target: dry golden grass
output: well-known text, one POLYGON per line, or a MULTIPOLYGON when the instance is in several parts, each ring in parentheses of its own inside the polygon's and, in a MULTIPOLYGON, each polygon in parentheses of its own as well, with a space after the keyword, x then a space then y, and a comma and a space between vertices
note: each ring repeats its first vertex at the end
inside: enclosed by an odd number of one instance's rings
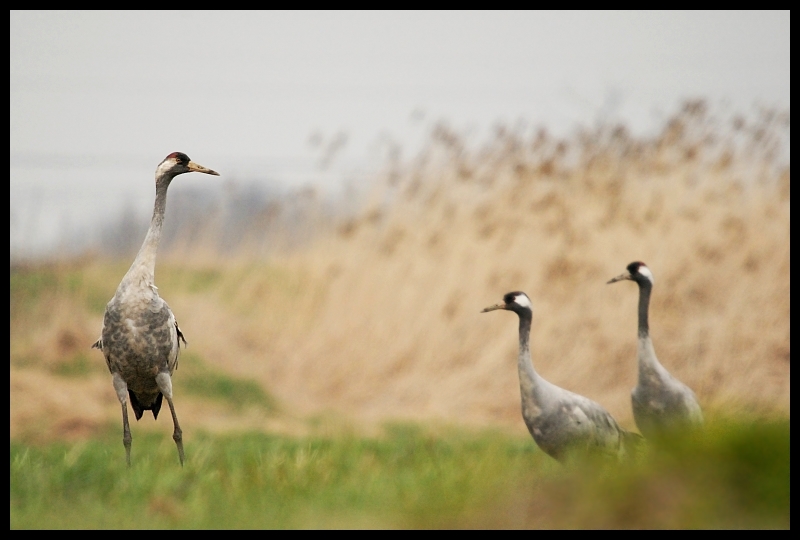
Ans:
MULTIPOLYGON (((193 351, 218 370, 256 380, 279 400, 283 417, 300 418, 331 413, 365 426, 396 418, 474 425, 501 425, 523 434, 516 367, 517 320, 510 312, 478 313, 510 290, 525 290, 534 302, 532 351, 535 368, 549 381, 603 403, 625 427, 633 427, 629 393, 635 382, 637 287, 632 283, 604 284, 633 260, 644 260, 656 276, 649 323, 657 354, 666 368, 695 390, 708 415, 718 410, 789 414, 790 339, 789 168, 780 169, 756 133, 746 145, 735 146, 739 125, 709 141, 706 114, 688 106, 653 140, 631 140, 621 128, 577 135, 572 141, 555 141, 543 133, 528 139, 503 131, 487 146, 470 151, 457 135, 439 127, 425 156, 391 172, 358 214, 331 230, 324 230, 304 249, 260 262, 243 252, 222 262, 215 253, 164 252, 156 269, 160 291, 174 309, 193 351), (206 285, 191 288, 185 282, 193 271, 211 277, 206 285), (730 134, 730 146, 718 141, 730 134)), ((46 314, 15 315, 12 294, 11 399, 12 438, 37 415, 55 415, 52 394, 74 392, 69 418, 118 420, 119 413, 100 352, 86 350, 99 333, 101 312, 86 312, 87 285, 71 300, 55 294, 46 314), (30 376, 75 355, 84 351, 98 369, 79 380, 48 375, 35 380, 30 376)), ((201 399, 175 398, 184 427, 245 425, 233 414, 214 417, 201 399)), ((92 260, 74 263, 87 278, 105 286, 108 299, 126 267, 92 260)), ((270 427, 251 413, 251 426, 270 427)))

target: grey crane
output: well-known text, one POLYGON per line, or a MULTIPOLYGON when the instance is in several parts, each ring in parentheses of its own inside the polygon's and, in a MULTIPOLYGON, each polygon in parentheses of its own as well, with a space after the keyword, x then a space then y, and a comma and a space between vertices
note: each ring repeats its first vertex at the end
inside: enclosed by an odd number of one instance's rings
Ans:
POLYGON ((695 394, 690 388, 670 374, 657 359, 649 332, 648 315, 650 298, 654 283, 653 274, 643 262, 637 261, 629 264, 626 268, 626 272, 609 280, 607 284, 625 280, 635 281, 639 289, 638 316, 638 383, 631 393, 633 414, 637 427, 646 438, 653 438, 662 435, 672 430, 701 425, 703 421, 702 411, 695 394))
POLYGON ((642 436, 622 429, 607 410, 592 400, 559 387, 547 381, 536 372, 532 363, 529 342, 532 318, 532 304, 525 292, 515 291, 504 295, 503 302, 484 308, 482 313, 500 309, 516 312, 519 318, 519 339, 518 370, 521 397, 522 415, 526 425, 535 442, 545 453, 564 463, 573 453, 581 454, 594 453, 611 456, 618 459, 623 457, 636 447, 642 436))
POLYGON ((102 350, 112 377, 113 385, 122 408, 123 434, 127 465, 130 466, 131 440, 127 406, 129 400, 137 420, 149 409, 157 420, 164 396, 169 406, 174 424, 173 440, 176 444, 181 465, 185 459, 180 426, 174 408, 171 375, 177 367, 181 341, 186 344, 184 337, 170 308, 159 295, 154 280, 155 261, 164 219, 168 186, 177 175, 190 172, 198 172, 219 176, 217 172, 192 162, 186 154, 173 151, 157 166, 155 177, 156 195, 152 219, 144 241, 135 259, 106 307, 100 339, 91 346, 102 350))

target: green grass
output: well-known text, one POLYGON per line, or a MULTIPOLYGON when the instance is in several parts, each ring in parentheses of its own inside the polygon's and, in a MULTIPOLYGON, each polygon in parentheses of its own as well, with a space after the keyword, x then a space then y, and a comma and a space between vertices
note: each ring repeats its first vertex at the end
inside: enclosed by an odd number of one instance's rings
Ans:
POLYGON ((157 277, 159 286, 169 291, 181 291, 193 294, 202 293, 206 293, 213 290, 218 287, 223 280, 223 272, 217 269, 189 269, 182 267, 176 267, 173 265, 165 264, 156 269, 158 273, 157 277))
POLYGON ((74 377, 79 378, 98 371, 107 373, 107 369, 105 363, 101 362, 96 362, 97 358, 90 359, 88 354, 82 352, 74 355, 67 361, 56 364, 52 367, 52 373, 65 377, 74 377))
POLYGON ((179 467, 174 443, 169 436, 139 435, 133 440, 132 469, 126 469, 119 433, 91 442, 31 446, 12 440, 10 447, 10 528, 398 528, 486 527, 789 528, 789 421, 752 424, 720 423, 694 439, 675 440, 661 448, 652 448, 636 462, 619 466, 589 462, 563 467, 541 453, 530 439, 513 437, 496 432, 432 431, 413 425, 388 426, 383 437, 367 438, 349 434, 326 437, 297 438, 257 433, 222 436, 185 432, 187 466, 179 467))
MULTIPOLYGON (((34 266, 19 265, 11 267, 10 276, 11 315, 20 314, 50 302, 54 298, 71 299, 93 314, 103 314, 107 303, 113 296, 130 263, 125 261, 93 265, 83 260, 74 263, 42 264, 34 266)), ((181 292, 192 294, 203 294, 217 289, 224 280, 224 273, 216 269, 186 269, 165 263, 157 267, 157 283, 167 291, 167 296, 181 292)))
POLYGON ((232 376, 224 373, 208 364, 201 356, 191 351, 183 352, 179 362, 179 368, 183 368, 181 376, 175 378, 175 384, 181 392, 224 403, 230 406, 235 410, 241 410, 246 407, 253 406, 260 408, 265 413, 275 413, 278 409, 277 401, 254 380, 232 376))
MULTIPOLYGON (((16 315, 20 315, 56 298, 67 298, 76 300, 90 312, 96 314, 102 314, 107 303, 113 295, 116 286, 105 273, 116 272, 122 267, 116 264, 103 269, 104 273, 88 275, 82 263, 74 265, 64 264, 40 265, 33 267, 19 266, 10 268, 10 297, 12 318, 16 315)), ((124 276, 124 269, 119 277, 124 276)))
POLYGON ((256 406, 267 412, 272 412, 276 410, 276 405, 274 401, 263 389, 258 383, 252 380, 236 378, 218 373, 189 374, 178 386, 188 394, 199 396, 207 399, 219 401, 230 404, 236 411, 248 406, 256 406))

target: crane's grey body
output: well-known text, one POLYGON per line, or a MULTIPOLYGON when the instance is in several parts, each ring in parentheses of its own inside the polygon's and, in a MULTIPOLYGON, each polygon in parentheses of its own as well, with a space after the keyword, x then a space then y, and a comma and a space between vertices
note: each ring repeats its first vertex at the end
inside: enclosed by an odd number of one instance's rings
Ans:
POLYGON ((651 438, 663 435, 673 430, 702 425, 703 417, 700 405, 694 392, 686 385, 670 374, 657 359, 649 332, 648 314, 650 297, 654 281, 652 273, 644 263, 635 262, 628 265, 627 272, 612 279, 608 283, 625 280, 635 281, 639 288, 637 361, 638 359, 638 383, 631 393, 633 415, 638 428, 645 437, 651 438))
POLYGON ((126 449, 126 461, 130 465, 131 436, 128 419, 127 404, 129 399, 137 420, 149 409, 157 419, 163 398, 167 399, 174 425, 173 439, 176 443, 181 464, 184 460, 181 429, 176 416, 173 402, 171 376, 177 367, 181 340, 185 341, 171 309, 159 295, 154 280, 155 260, 165 213, 167 189, 175 175, 193 171, 216 175, 216 172, 193 163, 185 154, 175 152, 169 155, 158 167, 156 173, 156 197, 153 215, 145 240, 130 268, 119 285, 114 296, 106 307, 101 337, 93 346, 102 350, 112 377, 112 382, 122 407, 123 423, 123 442, 126 449))
POLYGON ((484 312, 499 309, 504 309, 516 312, 519 317, 519 341, 518 370, 520 385, 522 416, 533 439, 544 452, 560 461, 565 461, 573 452, 578 454, 597 453, 610 455, 616 458, 623 457, 630 446, 636 444, 641 436, 622 430, 606 409, 592 400, 559 387, 545 380, 534 369, 531 358, 529 342, 532 313, 529 297, 521 292, 514 292, 504 295, 504 303, 484 308, 484 312))
POLYGON ((703 415, 695 393, 686 385, 674 377, 659 363, 654 351, 651 338, 640 336, 638 342, 638 362, 639 368, 638 383, 631 393, 633 415, 638 429, 647 437, 652 437, 661 432, 689 425, 702 425, 703 415))
POLYGON ((165 301, 161 299, 152 281, 138 275, 127 275, 106 307, 102 333, 102 348, 111 374, 118 374, 126 384, 137 419, 141 417, 143 410, 152 410, 156 418, 159 412, 162 394, 155 380, 157 373, 165 372, 171 375, 177 367, 179 354, 179 330, 174 315, 165 301))

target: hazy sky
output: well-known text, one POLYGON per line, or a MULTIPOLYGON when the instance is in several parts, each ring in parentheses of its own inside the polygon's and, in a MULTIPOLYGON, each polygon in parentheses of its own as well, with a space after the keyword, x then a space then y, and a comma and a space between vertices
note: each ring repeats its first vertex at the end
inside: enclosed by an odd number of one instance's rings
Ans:
POLYGON ((152 204, 154 167, 170 152, 179 150, 230 178, 290 184, 333 179, 314 170, 322 148, 338 139, 347 142, 332 170, 339 174, 376 164, 382 139, 401 144, 405 157, 413 153, 434 122, 442 120, 479 138, 495 123, 522 120, 562 133, 603 119, 622 120, 638 133, 655 128, 685 97, 699 97, 745 112, 755 104, 789 108, 790 12, 156 12, 10 12, 11 251, 19 253, 23 244, 48 246, 60 234, 114 214, 125 204, 148 214, 152 204))

